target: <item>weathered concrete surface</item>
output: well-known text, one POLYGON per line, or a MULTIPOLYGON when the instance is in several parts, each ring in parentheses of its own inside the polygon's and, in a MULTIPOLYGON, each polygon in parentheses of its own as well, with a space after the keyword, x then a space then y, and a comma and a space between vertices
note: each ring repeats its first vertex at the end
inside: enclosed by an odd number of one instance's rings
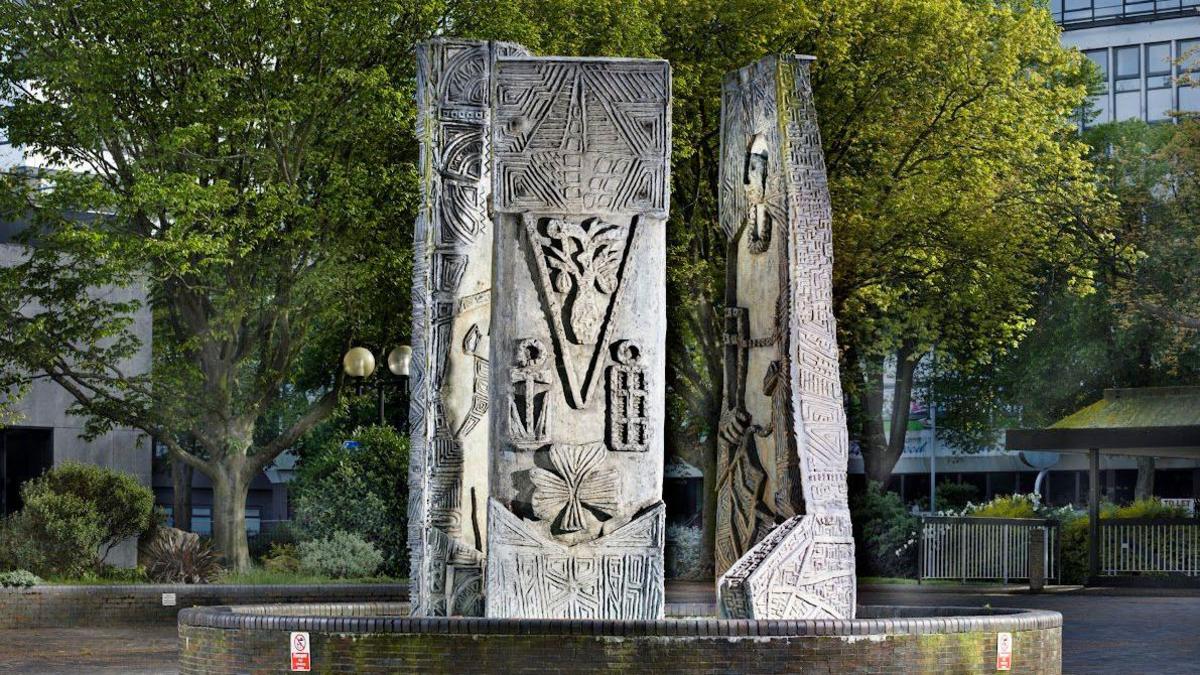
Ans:
POLYGON ((665 221, 668 210, 670 137, 670 69, 664 61, 512 57, 496 59, 493 204, 496 229, 491 346, 491 392, 496 414, 492 415, 486 613, 488 617, 650 619, 662 616, 664 511, 662 499, 665 339, 665 221))
POLYGON ((835 322, 832 309, 832 240, 830 200, 809 77, 809 57, 772 56, 728 75, 723 84, 720 201, 721 224, 730 240, 726 335, 726 387, 719 433, 717 553, 721 613, 727 617, 760 619, 853 618, 855 609, 854 543, 851 532, 846 479, 848 441, 839 372, 835 322))
POLYGON ((417 45, 417 132, 421 145, 422 201, 414 234, 413 345, 410 418, 411 440, 409 534, 415 614, 424 616, 479 615, 482 611, 482 565, 486 531, 488 412, 488 342, 490 313, 493 229, 487 207, 491 192, 490 158, 491 80, 492 60, 499 54, 525 53, 523 49, 512 44, 438 39, 417 45))

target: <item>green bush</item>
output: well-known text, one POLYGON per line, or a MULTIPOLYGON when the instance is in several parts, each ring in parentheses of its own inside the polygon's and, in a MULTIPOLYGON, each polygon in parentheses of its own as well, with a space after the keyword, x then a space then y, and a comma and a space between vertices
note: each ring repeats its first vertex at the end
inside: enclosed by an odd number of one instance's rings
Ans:
POLYGON ((1036 518, 1040 517, 1038 513, 1039 505, 1033 495, 1018 495, 997 496, 990 502, 975 507, 969 510, 968 515, 975 517, 1008 518, 1036 518))
POLYGON ((856 556, 859 576, 906 577, 915 577, 917 548, 916 543, 920 525, 920 518, 910 513, 898 495, 885 490, 877 483, 870 483, 864 491, 853 493, 850 503, 852 522, 856 543, 856 556))
POLYGON ((979 490, 975 485, 964 482, 947 482, 937 484, 936 505, 940 511, 950 510, 955 511, 960 511, 968 507, 979 495, 979 490))
POLYGON ((159 583, 207 584, 213 582, 222 572, 219 557, 213 550, 210 542, 202 539, 197 535, 173 528, 161 528, 157 537, 146 549, 146 575, 152 581, 159 583))
POLYGON ((103 521, 94 505, 73 494, 24 489, 22 493, 25 503, 21 511, 9 516, 0 532, 0 567, 28 569, 43 577, 76 577, 97 570, 99 563, 97 552, 106 532, 103 521))
POLYGON ((261 558, 262 566, 267 572, 283 574, 294 574, 299 572, 301 568, 298 549, 295 544, 274 543, 267 554, 261 558))
POLYGON ((76 577, 99 572, 104 559, 113 546, 146 530, 153 522, 153 493, 130 475, 102 467, 66 462, 22 486, 23 509, 0 522, 0 567, 28 569, 47 577, 76 577))
POLYGON ((302 542, 298 547, 301 569, 310 573, 324 575, 333 578, 359 578, 373 576, 385 559, 377 548, 360 536, 354 533, 339 531, 326 538, 302 542))
POLYGON ((372 426, 358 429, 352 437, 360 443, 358 448, 345 449, 340 442, 330 442, 302 458, 297 477, 291 485, 297 523, 302 539, 328 539, 338 532, 353 533, 373 544, 384 556, 382 573, 401 578, 408 574, 407 531, 407 510, 408 440, 389 427, 372 426))
POLYGON ((11 588, 27 588, 44 583, 43 580, 36 575, 26 570, 22 569, 8 572, 0 573, 0 587, 11 588))
POLYGON ((1120 507, 1107 503, 1101 511, 1101 519, 1118 518, 1116 519, 1189 518, 1188 512, 1183 508, 1164 504, 1160 499, 1153 497, 1135 501, 1128 505, 1120 507))

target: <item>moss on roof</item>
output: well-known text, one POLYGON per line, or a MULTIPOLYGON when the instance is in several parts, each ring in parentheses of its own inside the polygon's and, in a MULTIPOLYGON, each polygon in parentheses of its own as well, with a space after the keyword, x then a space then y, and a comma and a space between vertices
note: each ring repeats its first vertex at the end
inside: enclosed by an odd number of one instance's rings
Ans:
POLYGON ((1051 429, 1092 428, 1115 428, 1200 425, 1200 387, 1148 387, 1142 388, 1106 389, 1102 399, 1079 410, 1051 425, 1051 429))

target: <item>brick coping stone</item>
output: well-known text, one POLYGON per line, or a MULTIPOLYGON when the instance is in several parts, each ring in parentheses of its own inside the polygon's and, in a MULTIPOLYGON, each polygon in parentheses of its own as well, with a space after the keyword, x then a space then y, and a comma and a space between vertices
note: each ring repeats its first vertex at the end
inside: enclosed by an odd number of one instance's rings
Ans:
POLYGON ((731 620, 703 617, 670 618, 648 621, 541 619, 506 619, 463 617, 423 618, 409 617, 407 603, 325 603, 198 607, 181 610, 178 617, 179 627, 252 630, 328 632, 346 634, 511 635, 650 637, 722 637, 881 636, 1011 632, 1062 629, 1062 614, 1049 610, 956 607, 860 606, 857 620, 731 620))

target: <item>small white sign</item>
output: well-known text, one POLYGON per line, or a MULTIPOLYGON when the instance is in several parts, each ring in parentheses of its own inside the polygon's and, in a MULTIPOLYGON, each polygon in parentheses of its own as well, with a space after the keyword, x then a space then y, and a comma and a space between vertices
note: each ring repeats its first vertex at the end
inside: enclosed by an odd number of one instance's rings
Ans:
POLYGON ((161 598, 162 606, 167 607, 177 606, 177 598, 175 593, 162 593, 161 598))
POLYGON ((309 634, 306 632, 292 632, 290 638, 291 662, 291 672, 306 672, 311 671, 311 660, 309 634))
POLYGON ((1011 671, 1012 667, 1012 634, 1007 632, 998 633, 997 641, 996 671, 1011 671))

